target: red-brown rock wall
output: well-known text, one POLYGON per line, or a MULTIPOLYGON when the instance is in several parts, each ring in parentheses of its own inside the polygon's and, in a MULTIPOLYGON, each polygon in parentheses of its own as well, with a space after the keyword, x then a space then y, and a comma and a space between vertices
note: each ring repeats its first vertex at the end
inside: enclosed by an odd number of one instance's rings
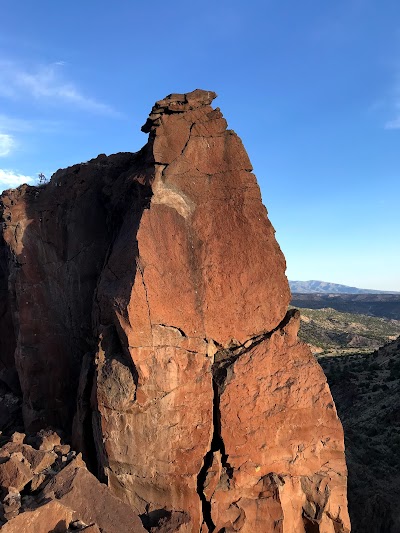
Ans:
POLYGON ((349 520, 346 505, 346 472, 343 468, 344 445, 342 432, 326 380, 321 369, 316 363, 308 348, 297 339, 299 315, 291 312, 279 328, 271 334, 257 339, 247 348, 242 348, 225 361, 217 362, 216 376, 219 381, 219 404, 221 440, 223 444, 222 469, 219 482, 211 498, 211 516, 217 531, 224 527, 228 530, 262 531, 261 523, 272 508, 276 510, 278 499, 282 532, 308 532, 307 524, 320 524, 319 532, 342 531, 342 526, 348 526, 349 520), (243 529, 237 526, 247 517, 243 529))
POLYGON ((57 173, 45 188, 24 187, 3 194, 4 237, 11 255, 9 267, 15 293, 12 297, 16 338, 15 360, 23 392, 25 424, 33 428, 53 424, 70 431, 74 413, 74 440, 100 478, 107 481, 113 492, 140 514, 148 530, 205 531, 209 530, 344 533, 349 531, 346 498, 346 469, 343 450, 343 434, 324 376, 306 347, 297 341, 297 317, 286 312, 290 297, 283 254, 278 246, 247 155, 238 136, 227 128, 220 110, 211 108, 215 93, 198 90, 185 95, 172 95, 156 103, 142 131, 149 132, 149 142, 139 153, 102 157, 57 173))
POLYGON ((109 179, 118 176, 132 165, 133 154, 108 159, 104 156, 87 165, 79 165, 55 174, 51 183, 44 187, 23 186, 16 190, 6 191, 2 196, 4 225, 3 236, 9 248, 10 290, 8 294, 13 317, 16 347, 14 356, 24 397, 24 417, 28 429, 37 429, 49 424, 59 427, 69 427, 76 407, 76 386, 84 353, 93 350, 92 309, 93 296, 108 248, 112 239, 113 226, 107 204, 108 197, 102 190, 109 179))

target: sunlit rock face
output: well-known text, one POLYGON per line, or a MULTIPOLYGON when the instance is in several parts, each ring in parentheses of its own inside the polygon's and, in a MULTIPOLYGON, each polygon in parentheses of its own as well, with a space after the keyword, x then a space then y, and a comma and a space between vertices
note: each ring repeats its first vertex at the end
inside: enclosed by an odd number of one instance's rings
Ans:
POLYGON ((174 94, 156 103, 142 131, 149 133, 149 141, 139 153, 106 156, 57 172, 45 188, 24 187, 3 194, 4 241, 8 257, 5 266, 11 288, 5 305, 13 315, 16 366, 22 388, 25 424, 37 428, 50 423, 73 432, 74 442, 103 481, 141 516, 146 529, 178 531, 308 532, 333 533, 349 531, 343 434, 324 375, 306 347, 297 340, 298 315, 287 311, 290 296, 283 255, 276 241, 249 159, 239 138, 228 127, 219 109, 210 107, 216 93, 198 90, 185 94, 174 94))

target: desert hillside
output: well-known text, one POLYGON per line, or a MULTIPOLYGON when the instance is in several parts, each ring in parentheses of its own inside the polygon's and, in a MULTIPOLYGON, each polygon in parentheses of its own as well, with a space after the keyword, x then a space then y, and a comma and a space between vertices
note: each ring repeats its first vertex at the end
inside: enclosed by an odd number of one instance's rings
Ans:
POLYGON ((400 303, 396 307, 397 297, 373 296, 373 308, 370 315, 357 312, 343 311, 348 303, 352 311, 364 310, 366 301, 347 296, 329 298, 312 295, 301 295, 302 301, 315 304, 315 309, 301 308, 301 325, 299 335, 302 340, 308 343, 326 374, 345 432, 346 458, 349 475, 349 510, 353 533, 398 533, 400 529, 400 514, 398 504, 400 493, 400 321, 389 317, 399 311, 400 303), (341 311, 330 308, 317 308, 327 301, 337 303, 341 311), (389 316, 372 316, 380 305, 379 313, 389 316))
POLYGON ((326 374, 345 432, 346 456, 349 472, 349 510, 352 522, 352 533, 398 533, 400 529, 400 344, 400 337, 369 355, 344 355, 340 357, 325 357, 318 359, 326 374))
POLYGON ((314 309, 300 308, 301 316, 300 338, 311 346, 314 353, 321 355, 340 355, 348 353, 361 352, 370 353, 388 342, 397 338, 400 334, 400 320, 376 317, 360 314, 341 312, 331 308, 314 309))

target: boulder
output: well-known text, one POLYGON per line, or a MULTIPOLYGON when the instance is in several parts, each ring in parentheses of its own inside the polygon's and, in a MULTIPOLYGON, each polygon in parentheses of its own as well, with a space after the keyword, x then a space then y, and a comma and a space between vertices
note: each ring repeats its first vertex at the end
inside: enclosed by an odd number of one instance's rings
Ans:
POLYGON ((56 501, 51 501, 36 509, 20 514, 1 527, 2 533, 20 533, 24 532, 35 533, 65 533, 72 519, 73 511, 67 507, 56 501))
POLYGON ((59 447, 61 444, 61 439, 60 435, 56 432, 48 428, 49 429, 43 429, 39 431, 36 437, 38 449, 46 452, 53 451, 54 447, 59 447))
POLYGON ((130 507, 114 496, 105 485, 101 484, 85 467, 84 461, 78 456, 48 482, 39 497, 43 501, 50 499, 57 501, 73 510, 73 517, 80 520, 86 524, 96 523, 101 530, 110 533, 137 533, 145 531, 139 518, 130 507))
POLYGON ((20 458, 16 452, 9 459, 2 463, 0 463, 0 487, 7 491, 9 487, 13 487, 20 492, 31 480, 34 475, 28 463, 23 461, 22 453, 20 458))

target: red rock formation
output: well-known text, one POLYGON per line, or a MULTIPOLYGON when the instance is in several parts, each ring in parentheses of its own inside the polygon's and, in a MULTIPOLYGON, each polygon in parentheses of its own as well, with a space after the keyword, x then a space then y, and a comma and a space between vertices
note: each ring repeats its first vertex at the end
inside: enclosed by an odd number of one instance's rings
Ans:
POLYGON ((317 365, 307 346, 298 341, 299 313, 289 313, 278 329, 269 335, 254 339, 250 346, 232 352, 229 359, 221 361, 216 374, 219 390, 219 403, 222 451, 220 482, 211 499, 211 515, 217 530, 264 531, 263 524, 273 520, 277 523, 267 531, 343 531, 348 524, 346 505, 346 478, 343 469, 343 437, 331 396, 321 368, 317 365), (251 527, 247 522, 251 515, 251 527))
POLYGON ((141 533, 145 531, 139 518, 129 506, 115 497, 107 487, 99 482, 86 468, 81 456, 70 450, 70 446, 60 443, 60 436, 51 431, 42 432, 38 435, 25 437, 25 434, 15 433, 0 449, 0 529, 7 532, 30 533, 68 532, 80 530, 109 533, 141 533), (27 444, 24 440, 29 440, 34 446, 27 444))
POLYGON ((8 522, 1 528, 4 533, 19 533, 24 532, 47 533, 51 532, 60 533, 65 533, 69 524, 72 520, 73 511, 58 502, 53 500, 38 508, 19 515, 8 522))
POLYGON ((14 258, 9 267, 14 284, 7 308, 14 309, 15 357, 24 397, 25 424, 33 428, 55 423, 68 431, 78 394, 78 408, 74 421, 74 440, 115 493, 134 508, 150 531, 215 531, 349 532, 346 503, 346 475, 342 430, 323 374, 306 347, 297 340, 298 316, 286 313, 289 297, 284 258, 275 239, 248 157, 237 135, 228 129, 220 111, 210 105, 216 94, 198 90, 185 95, 171 95, 156 104, 142 131, 150 133, 148 143, 140 152, 100 158, 56 173, 46 188, 23 187, 3 195, 5 228, 4 238, 14 258))

